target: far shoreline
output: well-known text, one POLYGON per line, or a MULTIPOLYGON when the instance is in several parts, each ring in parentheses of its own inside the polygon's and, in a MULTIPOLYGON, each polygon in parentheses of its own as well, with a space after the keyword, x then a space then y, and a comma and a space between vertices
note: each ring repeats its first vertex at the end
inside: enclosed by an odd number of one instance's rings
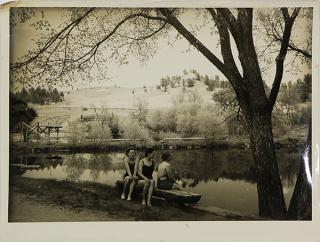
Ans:
MULTIPOLYGON (((101 142, 99 143, 85 142, 77 144, 73 144, 58 142, 45 143, 41 142, 10 142, 10 154, 33 153, 68 152, 72 153, 95 152, 99 153, 104 152, 111 152, 122 151, 129 147, 134 147, 139 150, 142 150, 146 148, 151 147, 157 150, 222 150, 231 149, 250 150, 250 146, 248 141, 218 141, 207 144, 203 142, 186 141, 180 142, 178 141, 162 143, 164 142, 155 142, 151 144, 136 142, 110 141, 112 142, 101 142)), ((301 138, 299 139, 288 138, 284 139, 275 139, 275 149, 293 149, 297 150, 303 148, 305 144, 305 140, 301 138)))

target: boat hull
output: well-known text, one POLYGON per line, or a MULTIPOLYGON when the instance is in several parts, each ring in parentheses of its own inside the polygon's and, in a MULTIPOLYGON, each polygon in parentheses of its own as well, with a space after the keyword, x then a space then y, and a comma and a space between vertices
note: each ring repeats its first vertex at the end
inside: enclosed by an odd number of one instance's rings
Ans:
MULTIPOLYGON (((185 191, 175 190, 166 190, 155 188, 153 194, 153 196, 159 197, 164 199, 170 202, 181 203, 195 204, 196 203, 201 199, 201 195, 199 194, 189 192, 185 191)), ((122 189, 123 185, 123 181, 118 181, 117 180, 116 185, 119 189, 122 189)), ((143 192, 142 191, 142 187, 140 186, 136 186, 135 190, 139 193, 143 192)))

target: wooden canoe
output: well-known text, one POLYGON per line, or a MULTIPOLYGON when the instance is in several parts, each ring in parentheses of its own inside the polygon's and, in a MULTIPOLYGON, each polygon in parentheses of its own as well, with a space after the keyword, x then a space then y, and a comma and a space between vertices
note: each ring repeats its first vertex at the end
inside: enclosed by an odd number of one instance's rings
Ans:
MULTIPOLYGON (((157 188, 155 188, 153 194, 153 196, 159 197, 164 199, 170 202, 181 203, 195 204, 196 203, 201 199, 201 195, 199 194, 189 192, 185 191, 175 190, 165 190, 157 188)), ((120 182, 120 180, 116 182, 116 186, 120 189, 122 189, 123 185, 123 181, 121 180, 120 182)), ((141 193, 142 189, 142 187, 136 186, 135 190, 139 193, 141 193)))

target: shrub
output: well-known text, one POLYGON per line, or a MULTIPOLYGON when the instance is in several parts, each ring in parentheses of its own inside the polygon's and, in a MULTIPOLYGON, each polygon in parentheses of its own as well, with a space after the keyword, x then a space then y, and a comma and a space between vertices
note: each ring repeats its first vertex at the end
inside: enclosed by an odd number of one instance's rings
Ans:
POLYGON ((68 122, 67 131, 67 141, 73 145, 79 144, 80 143, 84 141, 87 131, 87 126, 84 124, 78 121, 74 121, 72 122, 68 122))
POLYGON ((183 103, 185 99, 185 96, 186 90, 184 87, 180 92, 176 94, 171 96, 172 103, 175 105, 179 105, 183 103))
POLYGON ((275 138, 279 138, 289 133, 290 129, 290 127, 287 122, 282 119, 280 119, 276 116, 274 115, 272 120, 273 130, 273 135, 275 138))
POLYGON ((194 87, 195 83, 195 80, 194 80, 190 78, 188 78, 187 81, 187 87, 192 88, 190 87, 194 87))
POLYGON ((166 131, 176 132, 176 108, 171 108, 169 109, 160 109, 154 110, 150 112, 147 118, 147 125, 151 130, 156 132, 161 131, 168 132, 166 131))
POLYGON ((113 116, 108 125, 111 131, 112 137, 113 138, 119 138, 120 136, 120 130, 119 117, 117 116, 113 116))
POLYGON ((92 140, 93 140, 94 143, 108 143, 112 136, 111 130, 108 125, 102 125, 98 122, 94 122, 90 125, 90 129, 87 137, 92 140))
POLYGON ((194 116, 189 113, 180 113, 177 117, 177 131, 184 137, 190 137, 198 134, 199 128, 199 124, 196 116, 194 116))
POLYGON ((138 99, 138 102, 136 106, 137 107, 136 111, 132 112, 131 114, 131 118, 136 120, 140 124, 145 124, 146 122, 147 117, 148 113, 148 102, 145 101, 141 99, 138 99))
POLYGON ((296 113, 295 111, 292 115, 292 124, 299 125, 304 125, 308 124, 311 113, 311 107, 310 105, 308 106, 304 106, 297 108, 296 113))
POLYGON ((226 120, 225 123, 226 128, 228 135, 236 137, 242 136, 246 136, 248 134, 245 125, 244 121, 245 122, 242 118, 243 117, 238 118, 237 115, 234 115, 226 120))
POLYGON ((162 110, 158 109, 156 110, 152 110, 154 111, 150 112, 147 118, 147 124, 150 129, 157 132, 158 131, 162 130, 163 128, 162 121, 161 123, 162 116, 164 112, 162 110))
POLYGON ((148 131, 148 129, 143 126, 136 120, 131 118, 131 119, 128 120, 121 123, 121 127, 122 133, 124 138, 129 140, 132 141, 137 144, 137 143, 152 144, 153 142, 153 140, 148 131))
POLYGON ((223 126, 219 122, 213 113, 209 112, 202 112, 198 115, 199 123, 199 130, 201 134, 205 139, 207 144, 211 144, 215 142, 214 141, 218 140, 218 138, 222 136, 224 132, 223 126))

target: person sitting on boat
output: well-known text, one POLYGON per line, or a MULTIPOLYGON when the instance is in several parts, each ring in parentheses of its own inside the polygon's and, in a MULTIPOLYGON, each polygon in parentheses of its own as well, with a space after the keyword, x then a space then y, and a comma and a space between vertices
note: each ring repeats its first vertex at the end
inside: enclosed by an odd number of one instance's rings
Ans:
POLYGON ((138 173, 139 179, 138 183, 143 184, 143 192, 142 205, 152 206, 151 205, 151 199, 154 188, 155 182, 153 178, 153 173, 155 170, 155 164, 154 159, 155 153, 154 149, 150 148, 147 148, 145 152, 145 157, 139 161, 138 173))
POLYGON ((167 151, 163 153, 161 157, 161 161, 158 167, 158 172, 157 186, 159 189, 170 190, 182 190, 180 185, 179 185, 177 180, 172 169, 170 162, 172 160, 172 156, 171 152, 167 151))
POLYGON ((130 148, 125 151, 126 157, 124 158, 124 162, 126 170, 126 171, 124 175, 124 186, 123 191, 121 197, 121 199, 125 199, 126 194, 129 186, 130 186, 128 195, 127 200, 130 201, 132 200, 132 194, 134 190, 134 188, 138 179, 137 173, 138 165, 138 159, 136 159, 136 152, 134 148, 130 148))

